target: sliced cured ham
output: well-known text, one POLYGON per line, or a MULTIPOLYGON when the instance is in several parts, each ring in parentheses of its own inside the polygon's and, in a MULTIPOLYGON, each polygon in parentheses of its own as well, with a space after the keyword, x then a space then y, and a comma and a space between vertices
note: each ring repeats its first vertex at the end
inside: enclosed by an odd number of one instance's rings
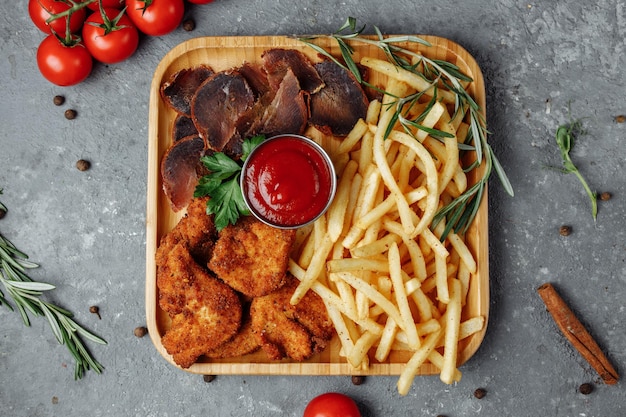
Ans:
POLYGON ((177 141, 188 136, 194 135, 198 135, 198 132, 191 118, 183 114, 179 114, 176 118, 173 125, 172 130, 172 136, 173 142, 177 141))
POLYGON ((198 87, 208 78, 215 73, 210 67, 204 65, 187 69, 183 69, 173 74, 167 81, 162 84, 160 91, 163 99, 165 103, 179 114, 183 114, 187 116, 191 116, 191 101, 198 87))
POLYGON ((245 78, 236 69, 217 73, 205 81, 197 90, 191 102, 191 112, 193 121, 201 137, 205 140, 208 148, 220 153, 237 133, 237 127, 240 120, 254 105, 255 97, 253 92, 245 78))
POLYGON ((309 115, 308 104, 308 95, 300 87, 300 83, 291 69, 288 69, 270 105, 266 108, 261 120, 259 133, 263 134, 267 137, 289 133, 302 134, 306 128, 309 115))
POLYGON ((314 65, 316 70, 324 81, 325 87, 316 94, 311 95, 310 109, 311 113, 309 123, 326 134, 341 136, 347 135, 360 118, 365 119, 369 101, 361 85, 350 72, 331 61, 324 61, 314 65))
POLYGON ((161 161, 161 174, 164 193, 169 199, 172 210, 177 212, 184 208, 191 201, 199 177, 205 174, 206 171, 200 159, 206 152, 204 140, 196 134, 182 139, 174 143, 167 151, 164 155, 161 161))
POLYGON ((324 86, 323 81, 307 57, 301 52, 297 50, 274 48, 265 51, 262 56, 263 66, 267 74, 267 77, 271 87, 276 91, 279 87, 286 74, 287 70, 292 70, 299 82, 302 89, 310 94, 318 93, 324 86))

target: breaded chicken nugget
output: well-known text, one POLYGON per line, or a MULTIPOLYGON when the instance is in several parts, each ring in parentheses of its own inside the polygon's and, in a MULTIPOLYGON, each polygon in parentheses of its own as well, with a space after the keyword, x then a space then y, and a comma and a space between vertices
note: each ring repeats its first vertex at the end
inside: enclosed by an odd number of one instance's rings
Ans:
POLYGON ((290 250, 295 238, 295 230, 282 230, 266 225, 250 215, 239 219, 235 225, 230 225, 220 231, 218 239, 213 249, 212 256, 207 267, 226 283, 236 290, 250 297, 256 297, 265 295, 281 287, 285 282, 290 250))
POLYGON ((266 354, 273 360, 277 360, 287 357, 298 361, 302 361, 323 350, 333 335, 334 328, 321 298, 312 291, 308 291, 297 305, 292 305, 289 300, 298 284, 298 280, 289 274, 285 285, 278 290, 265 296, 253 299, 250 311, 254 333, 266 354))
POLYGON ((227 341, 237 333, 241 325, 242 309, 240 298, 234 290, 208 273, 209 272, 194 261, 185 243, 181 242, 173 246, 169 252, 162 254, 162 258, 157 270, 157 286, 159 290, 159 306, 168 313, 172 320, 170 328, 162 338, 162 344, 178 365, 184 368, 190 367, 201 355, 227 341))
POLYGON ((250 315, 243 317, 243 323, 238 333, 226 342, 211 350, 205 353, 205 356, 212 358, 229 358, 241 356, 257 351, 260 347, 260 345, 253 331, 250 315))
POLYGON ((156 255, 156 259, 157 265, 163 262, 159 259, 171 250, 171 248, 180 242, 186 243, 192 256, 199 264, 204 265, 210 258, 217 236, 217 231, 214 224, 214 216, 206 214, 206 205, 209 197, 194 198, 188 206, 186 213, 172 230, 162 237, 156 255))

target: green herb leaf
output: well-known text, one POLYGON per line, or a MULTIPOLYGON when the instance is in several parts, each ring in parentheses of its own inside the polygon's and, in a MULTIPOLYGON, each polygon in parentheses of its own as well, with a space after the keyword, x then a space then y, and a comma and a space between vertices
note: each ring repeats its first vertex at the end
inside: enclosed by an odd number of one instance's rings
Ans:
POLYGON ((570 152, 574 144, 576 136, 583 134, 582 123, 580 120, 575 120, 570 123, 562 125, 558 127, 555 135, 556 141, 561 153, 563 168, 563 172, 568 173, 572 173, 578 178, 590 200, 591 203, 592 215, 594 222, 597 218, 597 193, 592 191, 587 182, 571 159, 570 152))
POLYGON ((222 180, 228 178, 234 174, 240 172, 241 166, 224 153, 220 152, 212 155, 202 157, 201 161, 210 172, 209 177, 222 180))
POLYGON ((242 145, 242 150, 243 150, 241 158, 242 161, 245 161, 250 154, 259 144, 265 140, 265 137, 262 135, 258 135, 246 140, 245 139, 242 145))
POLYGON ((210 196, 207 205, 207 214, 213 214, 215 227, 219 231, 231 224, 235 224, 240 216, 250 214, 245 203, 240 185, 240 178, 242 167, 242 161, 264 140, 264 136, 257 136, 244 140, 242 147, 243 153, 241 161, 235 161, 227 155, 221 152, 201 158, 202 163, 211 172, 200 179, 194 191, 194 197, 210 196))

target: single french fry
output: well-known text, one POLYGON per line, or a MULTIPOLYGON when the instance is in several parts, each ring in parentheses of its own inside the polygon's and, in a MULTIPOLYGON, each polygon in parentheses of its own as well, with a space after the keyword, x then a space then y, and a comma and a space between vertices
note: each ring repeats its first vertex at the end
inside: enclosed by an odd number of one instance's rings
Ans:
POLYGON ((367 111, 365 121, 369 124, 377 124, 379 115, 380 114, 381 106, 382 105, 380 101, 376 99, 370 101, 367 111))
POLYGON ((387 358, 392 347, 398 328, 396 322, 390 317, 388 317, 382 334, 374 356, 376 360, 380 362, 384 362, 387 358))
POLYGON ((362 334, 360 338, 355 342, 354 346, 350 352, 347 357, 348 362, 355 368, 361 366, 364 359, 367 355, 369 350, 379 338, 379 335, 378 335, 368 331, 362 334))
POLYGON ((428 335, 422 343, 419 349, 414 353, 405 366, 399 377, 397 384, 398 393, 403 396, 407 394, 414 379, 420 367, 426 360, 435 347, 441 335, 441 329, 428 335))
POLYGON ((387 274, 389 270, 388 262, 384 260, 360 259, 356 258, 345 258, 341 259, 335 259, 329 260, 326 264, 327 270, 332 273, 347 272, 370 271, 387 274))
POLYGON ((398 243, 402 241, 402 237, 394 234, 387 234, 387 235, 371 243, 356 247, 350 250, 351 256, 354 258, 365 258, 380 254, 386 253, 392 243, 398 243))
POLYGON ((358 168, 358 164, 351 160, 346 166, 340 179, 334 199, 326 214, 327 220, 327 227, 329 236, 332 242, 336 242, 343 233, 344 221, 350 198, 351 184, 358 168))
POLYGON ((368 125, 363 119, 359 119, 352 129, 342 140, 337 150, 340 154, 349 152, 361 139, 368 130, 368 125))
POLYGON ((399 312, 405 326, 400 326, 407 332, 408 342, 409 346, 413 349, 417 349, 419 347, 420 343, 417 333, 405 290, 398 248, 397 244, 395 242, 390 245, 388 254, 390 277, 393 284, 394 292, 399 312))
POLYGON ((372 149, 373 139, 373 135, 371 131, 367 131, 363 136, 361 140, 361 148, 358 157, 359 172, 364 175, 368 167, 373 164, 373 154, 372 149))
MULTIPOLYGON (((433 350, 428 356, 428 360, 441 371, 444 361, 443 357, 437 350, 433 350)), ((456 368, 453 373, 452 378, 453 382, 460 382, 462 377, 462 373, 456 368)))
POLYGON ((461 315, 461 293, 460 282, 456 279, 451 279, 449 284, 450 290, 450 299, 447 305, 447 309, 445 315, 445 326, 444 343, 443 364, 441 370, 440 377, 441 381, 447 384, 454 383, 454 375, 456 368, 459 336, 459 332, 461 315))
POLYGON ((459 255, 463 263, 467 268, 470 273, 475 273, 477 269, 477 265, 474 257, 465 243, 462 238, 458 235, 452 232, 447 235, 447 239, 450 243, 454 249, 459 255))

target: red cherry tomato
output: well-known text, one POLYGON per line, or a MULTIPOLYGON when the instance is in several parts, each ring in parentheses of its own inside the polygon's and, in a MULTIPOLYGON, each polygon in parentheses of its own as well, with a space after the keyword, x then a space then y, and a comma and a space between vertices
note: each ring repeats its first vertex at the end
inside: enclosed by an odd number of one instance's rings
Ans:
POLYGON ((353 399, 343 394, 332 392, 320 395, 312 399, 306 407, 304 411, 303 417, 362 417, 357 406, 353 399))
POLYGON ((37 63, 40 71, 47 80, 59 86, 71 86, 79 83, 88 77, 91 72, 93 63, 92 58, 86 47, 82 43, 78 43, 72 46, 66 46, 54 35, 48 35, 41 43, 37 51, 37 63))
MULTIPOLYGON (((63 1, 53 0, 29 0, 28 7, 28 11, 31 19, 36 26, 43 32, 48 34, 52 33, 51 29, 58 34, 62 36, 66 33, 67 17, 56 19, 48 24, 46 21, 53 14, 57 14, 65 11, 71 8, 71 3, 63 1)), ((81 8, 71 14, 70 23, 70 32, 75 33, 79 32, 86 17, 86 12, 85 8, 81 8)))
POLYGON ((85 45, 94 58, 99 61, 107 64, 118 63, 132 56, 138 47, 139 39, 139 35, 137 29, 129 18, 124 13, 116 23, 114 21, 122 11, 115 9, 104 9, 105 14, 109 20, 116 24, 109 32, 99 25, 107 25, 100 12, 95 12, 88 17, 83 27, 82 35, 85 45))
POLYGON ((207 4, 212 2, 215 0, 188 0, 189 3, 196 4, 207 4))
POLYGON ((109 8, 122 9, 124 4, 124 0, 96 0, 88 5, 87 7, 92 10, 94 11, 98 11, 99 9, 99 4, 101 1, 103 8, 109 8))
POLYGON ((160 36, 171 32, 179 26, 183 18, 184 12, 184 4, 183 0, 126 0, 126 13, 141 32, 151 36, 160 36))

